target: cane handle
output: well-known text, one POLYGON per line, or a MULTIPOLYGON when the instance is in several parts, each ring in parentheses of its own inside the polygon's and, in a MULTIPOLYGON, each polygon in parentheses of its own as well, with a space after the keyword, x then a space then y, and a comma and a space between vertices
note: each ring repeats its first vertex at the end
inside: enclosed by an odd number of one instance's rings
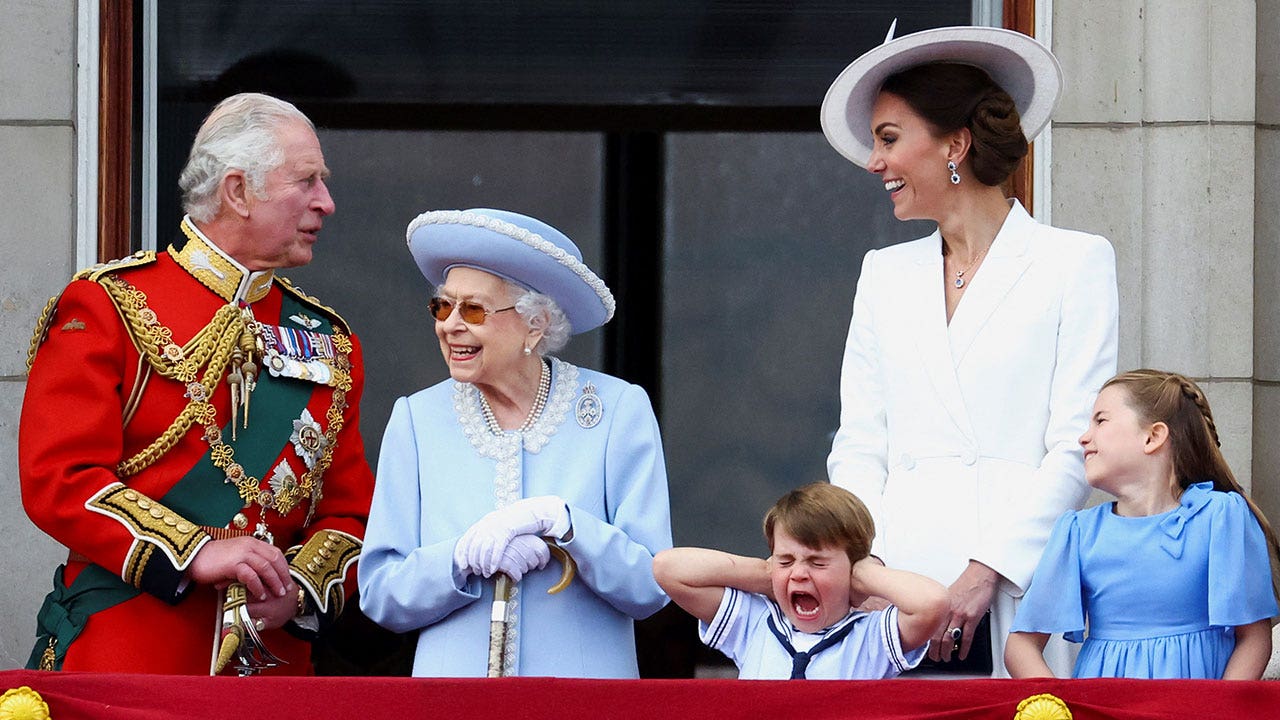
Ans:
POLYGON ((556 594, 567 588, 571 583, 576 573, 576 563, 570 554, 563 548, 547 539, 550 552, 554 556, 559 560, 562 566, 562 572, 560 580, 547 591, 548 594, 556 594))

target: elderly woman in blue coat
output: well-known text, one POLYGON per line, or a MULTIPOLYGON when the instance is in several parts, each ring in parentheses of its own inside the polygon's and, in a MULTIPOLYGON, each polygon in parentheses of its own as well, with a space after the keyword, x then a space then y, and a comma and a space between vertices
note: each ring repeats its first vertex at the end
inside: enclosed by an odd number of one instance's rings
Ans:
POLYGON ((451 379, 397 400, 385 433, 359 575, 361 608, 371 619, 396 632, 418 631, 414 676, 485 676, 495 575, 501 571, 518 583, 504 613, 508 626, 503 654, 503 675, 638 677, 632 623, 657 611, 669 601, 652 576, 652 555, 671 546, 669 501, 659 430, 647 394, 638 386, 551 357, 572 334, 596 328, 611 318, 615 305, 609 289, 581 260, 580 251, 563 233, 533 218, 499 209, 425 212, 408 225, 406 238, 416 263, 437 292, 428 304, 451 379), (566 590, 553 596, 546 592, 562 577, 559 567, 548 567, 550 542, 574 559, 578 574, 566 590))

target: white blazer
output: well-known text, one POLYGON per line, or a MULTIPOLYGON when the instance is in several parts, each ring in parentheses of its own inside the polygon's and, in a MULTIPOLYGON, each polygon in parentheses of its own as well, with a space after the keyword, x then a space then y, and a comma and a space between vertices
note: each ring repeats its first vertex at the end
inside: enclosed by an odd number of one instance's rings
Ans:
POLYGON ((857 287, 841 375, 841 421, 827 465, 831 481, 856 493, 870 509, 878 530, 872 551, 891 566, 914 571, 949 585, 974 558, 1004 576, 1001 591, 1013 599, 1026 589, 1056 518, 1067 509, 1078 509, 1088 496, 1078 438, 1085 431, 1096 392, 1116 371, 1118 307, 1114 252, 1103 237, 1040 225, 1015 201, 977 274, 970 281, 949 325, 946 321, 940 233, 866 254, 857 287))

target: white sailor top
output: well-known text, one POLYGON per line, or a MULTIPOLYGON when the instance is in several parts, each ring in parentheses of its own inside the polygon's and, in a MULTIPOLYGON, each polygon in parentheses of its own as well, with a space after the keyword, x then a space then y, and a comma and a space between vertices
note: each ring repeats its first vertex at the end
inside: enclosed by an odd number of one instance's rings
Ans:
POLYGON ((812 656, 805 673, 806 679, 890 679, 918 665, 926 652, 927 644, 908 652, 901 647, 896 606, 873 612, 851 612, 840 621, 815 634, 800 632, 794 628, 776 603, 762 595, 726 588, 717 612, 710 623, 699 623, 700 638, 706 645, 722 652, 737 664, 740 679, 790 679, 793 667, 792 654, 770 628, 770 620, 796 651, 807 651, 819 643, 823 637, 852 625, 842 640, 812 656))

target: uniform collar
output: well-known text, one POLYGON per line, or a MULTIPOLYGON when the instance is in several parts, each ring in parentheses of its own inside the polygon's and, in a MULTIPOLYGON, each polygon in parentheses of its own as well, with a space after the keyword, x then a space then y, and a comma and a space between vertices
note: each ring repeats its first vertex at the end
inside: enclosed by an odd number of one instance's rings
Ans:
POLYGON ((179 251, 170 246, 169 252, 176 262, 197 280, 228 302, 244 301, 250 304, 268 295, 275 270, 251 271, 232 258, 202 233, 191 220, 189 216, 185 216, 181 224, 181 230, 188 240, 179 251))

